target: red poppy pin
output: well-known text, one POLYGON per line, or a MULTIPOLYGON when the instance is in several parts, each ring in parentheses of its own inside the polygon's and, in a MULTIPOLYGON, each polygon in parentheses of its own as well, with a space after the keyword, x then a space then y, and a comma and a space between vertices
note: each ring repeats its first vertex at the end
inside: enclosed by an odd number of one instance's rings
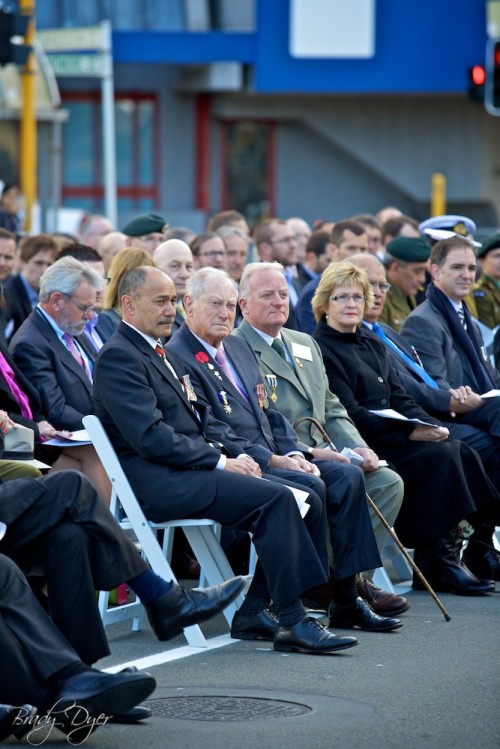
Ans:
POLYGON ((208 355, 205 352, 201 351, 195 354, 195 358, 199 363, 204 364, 208 363, 209 359, 208 355))

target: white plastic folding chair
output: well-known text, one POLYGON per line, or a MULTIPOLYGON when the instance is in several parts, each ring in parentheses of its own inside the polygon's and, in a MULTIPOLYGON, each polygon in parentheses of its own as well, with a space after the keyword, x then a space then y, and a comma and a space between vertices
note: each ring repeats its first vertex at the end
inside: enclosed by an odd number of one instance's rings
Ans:
MULTIPOLYGON (((182 519, 159 523, 153 523, 148 521, 133 491, 101 422, 96 416, 90 415, 83 418, 84 427, 87 431, 112 485, 111 512, 116 515, 120 503, 126 517, 118 520, 124 530, 133 532, 137 540, 143 555, 155 573, 167 580, 177 581, 167 558, 171 534, 174 528, 182 528, 200 565, 203 577, 209 585, 216 585, 234 576, 233 572, 217 538, 217 523, 208 519, 182 519), (160 530, 165 531, 165 543, 162 549, 156 534, 160 530)), ((109 624, 133 618, 133 630, 139 630, 142 626, 144 610, 139 601, 109 609, 108 592, 101 592, 99 598, 99 609, 105 626, 109 624)), ((207 642, 199 626, 195 625, 185 629, 184 634, 190 646, 207 647, 207 642)), ((242 600, 241 595, 223 611, 229 625, 242 600)))

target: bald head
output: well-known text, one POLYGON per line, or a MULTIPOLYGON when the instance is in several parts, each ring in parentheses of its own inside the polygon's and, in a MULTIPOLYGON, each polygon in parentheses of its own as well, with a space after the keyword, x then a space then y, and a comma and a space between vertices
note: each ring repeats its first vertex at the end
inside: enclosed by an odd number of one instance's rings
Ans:
POLYGON ((143 333, 155 339, 169 336, 176 311, 175 306, 177 299, 174 284, 168 276, 157 268, 146 266, 140 266, 123 274, 119 287, 120 302, 124 321, 130 324, 143 333))
POLYGON ((102 237, 97 248, 103 262, 106 275, 108 272, 109 267, 114 256, 122 249, 126 246, 126 235, 118 231, 112 231, 102 237))
POLYGON ((156 249, 153 255, 153 260, 157 268, 161 270, 169 276, 173 282, 175 286, 178 298, 181 299, 186 292, 186 286, 187 282, 194 272, 193 257, 191 250, 185 242, 179 239, 170 239, 160 244, 156 249))
POLYGON ((367 322, 372 323, 377 322, 383 309, 386 297, 390 286, 387 282, 385 270, 381 261, 375 256, 369 253, 358 253, 348 258, 354 265, 366 271, 369 282, 372 288, 374 301, 372 307, 365 309, 364 318, 367 322))

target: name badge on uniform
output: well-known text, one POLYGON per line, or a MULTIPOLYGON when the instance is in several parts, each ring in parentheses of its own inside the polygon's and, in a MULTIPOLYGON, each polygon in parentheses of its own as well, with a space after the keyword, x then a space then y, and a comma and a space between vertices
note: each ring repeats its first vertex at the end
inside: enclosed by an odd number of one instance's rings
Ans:
POLYGON ((265 377, 268 385, 271 391, 271 395, 270 397, 274 404, 278 401, 278 396, 276 392, 277 388, 277 376, 272 374, 266 374, 265 377))
POLYGON ((226 414, 230 415, 232 412, 232 408, 229 404, 227 398, 227 393, 224 391, 220 391, 218 395, 219 399, 223 405, 223 409, 226 414))
POLYGON ((312 362, 313 360, 311 348, 309 346, 297 343, 292 341, 291 344, 292 355, 297 358, 312 362))
POLYGON ((255 386, 255 390, 258 400, 259 407, 262 409, 269 408, 269 402, 267 396, 267 394, 264 383, 260 383, 255 386))

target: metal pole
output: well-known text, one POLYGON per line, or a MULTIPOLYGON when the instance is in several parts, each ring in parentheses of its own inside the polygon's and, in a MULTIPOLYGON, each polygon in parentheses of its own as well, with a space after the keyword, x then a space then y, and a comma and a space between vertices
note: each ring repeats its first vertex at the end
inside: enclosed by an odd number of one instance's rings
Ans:
POLYGON ((446 214, 446 177, 440 173, 433 173, 431 180, 431 205, 430 216, 438 216, 446 214))
MULTIPOLYGON (((24 228, 28 233, 32 228, 32 210, 36 201, 37 163, 36 101, 35 94, 36 61, 34 52, 32 50, 22 71, 22 101, 20 151, 20 162, 21 190, 24 196, 25 210, 25 223, 24 228)), ((24 14, 31 16, 24 42, 29 45, 34 45, 35 29, 35 0, 19 0, 19 10, 24 14)))
POLYGON ((115 126, 114 107, 114 93, 112 47, 111 25, 109 21, 103 21, 101 25, 102 31, 102 48, 103 70, 101 82, 102 110, 103 150, 104 178, 105 206, 105 215, 112 223, 117 228, 117 203, 116 170, 115 126))

